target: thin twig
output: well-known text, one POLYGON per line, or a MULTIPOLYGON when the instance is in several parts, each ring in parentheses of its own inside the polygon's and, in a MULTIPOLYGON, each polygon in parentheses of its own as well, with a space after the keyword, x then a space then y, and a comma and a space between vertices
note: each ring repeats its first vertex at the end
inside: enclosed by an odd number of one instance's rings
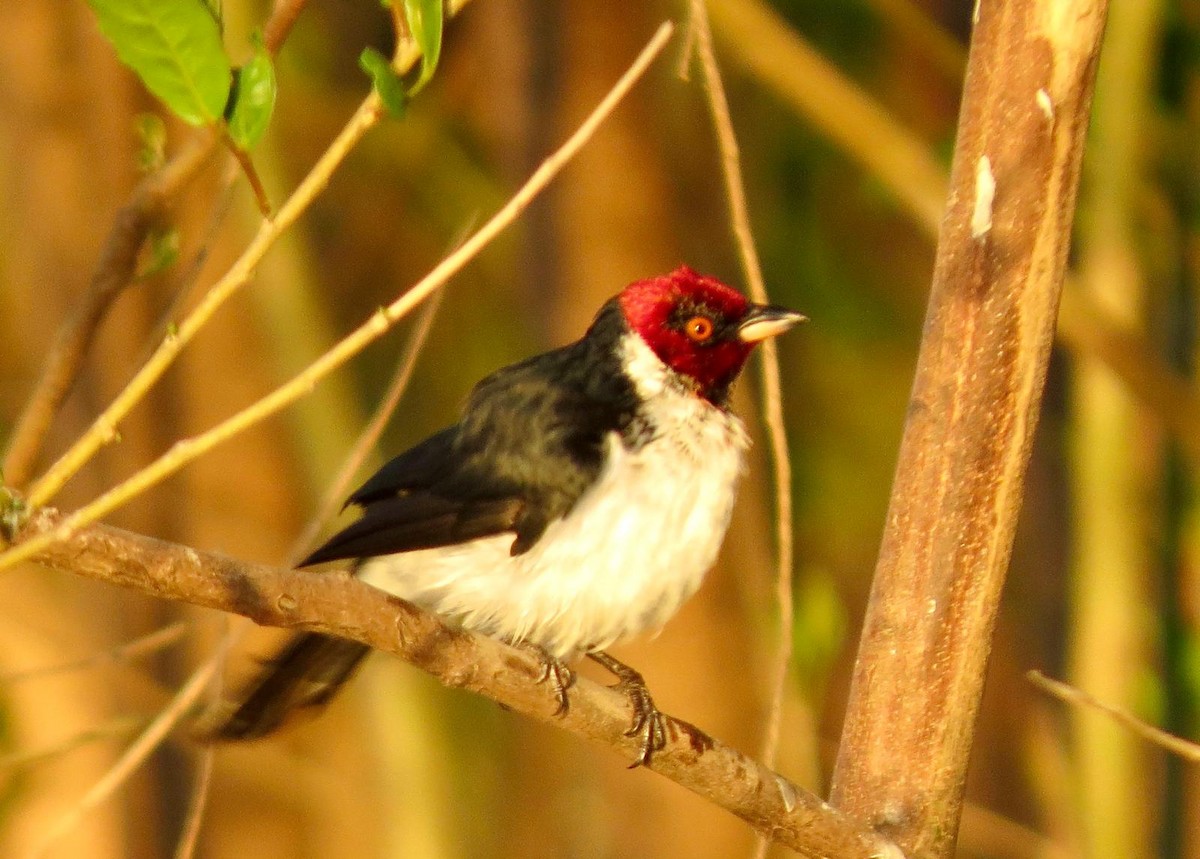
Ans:
MULTIPOLYGON (((195 852, 207 803, 215 759, 215 748, 209 744, 200 751, 189 805, 175 853, 175 859, 191 859, 195 852)), ((225 616, 217 648, 209 661, 222 667, 229 649, 235 638, 228 629, 229 616, 225 616)), ((220 701, 222 694, 221 672, 214 672, 212 683, 208 686, 211 705, 216 705, 220 701)))
POLYGON ((197 136, 172 160, 142 181, 116 215, 88 289, 71 315, 61 326, 48 352, 43 370, 14 428, 4 460, 3 476, 10 486, 23 487, 32 476, 51 424, 77 380, 87 353, 99 327, 116 298, 135 280, 135 270, 139 252, 150 230, 161 221, 171 200, 196 177, 216 147, 216 136, 210 133, 197 136))
POLYGON ((146 724, 146 718, 124 716, 89 728, 66 739, 45 747, 29 750, 21 750, 0 756, 0 771, 24 769, 61 756, 94 742, 101 740, 106 740, 132 733, 146 724))
POLYGON ((263 43, 267 51, 273 56, 277 53, 291 32, 296 20, 307 4, 307 0, 275 0, 271 12, 263 29, 263 43))
MULTIPOLYGON (((171 450, 63 521, 57 534, 37 538, 0 554, 0 570, 30 557, 82 525, 94 522, 176 471, 194 459, 304 396, 317 382, 376 340, 458 272, 517 217, 583 146, 661 52, 674 27, 667 21, 658 30, 623 76, 560 149, 547 158, 518 192, 454 253, 446 257, 432 271, 390 305, 383 308, 290 381, 205 433, 176 443, 171 450)), ((281 208, 275 222, 266 225, 227 275, 215 285, 197 310, 181 324, 176 339, 169 338, 97 423, 65 459, 71 460, 49 480, 52 485, 85 459, 84 453, 103 443, 102 434, 116 432, 110 412, 130 408, 177 354, 180 342, 190 338, 223 300, 246 279, 276 233, 276 225, 296 219, 301 205, 297 198, 310 199, 315 187, 302 194, 300 189, 281 208)), ((376 121, 382 104, 373 92, 301 187, 313 185, 313 175, 326 176, 346 153, 342 151, 376 121)), ((45 496, 44 492, 30 497, 36 507, 45 496)))
MULTIPOLYGON (((773 766, 777 754, 787 679, 792 656, 793 596, 793 537, 792 528, 791 469, 783 416, 778 352, 774 340, 766 340, 762 345, 763 418, 771 450, 776 508, 777 581, 776 586, 779 631, 769 713, 760 755, 766 766, 773 766)), ((697 52, 703 72, 704 82, 721 153, 722 171, 729 201, 731 222, 744 274, 754 301, 766 303, 767 296, 761 268, 751 230, 737 142, 713 47, 705 0, 692 0, 691 9, 697 52)), ((768 841, 765 837, 759 840, 758 855, 764 855, 768 841)))
MULTIPOLYGON (((134 281, 137 255, 151 228, 159 221, 172 200, 188 185, 217 147, 218 137, 210 131, 196 136, 178 155, 135 187, 128 201, 117 213, 87 293, 70 318, 62 325, 47 355, 45 367, 13 431, 4 463, 5 480, 13 487, 22 487, 31 478, 51 423, 74 384, 97 329, 117 296, 134 281)), ((264 29, 264 44, 271 54, 277 53, 308 0, 277 0, 264 29)))
POLYGON ((37 859, 46 856, 55 843, 77 826, 87 813, 110 796, 157 747, 184 714, 191 710, 216 672, 217 663, 214 659, 196 672, 174 697, 169 705, 160 712, 134 743, 130 745, 114 765, 71 809, 48 828, 41 839, 27 855, 27 859, 37 859))
POLYGON ((9 684, 47 677, 62 673, 91 668, 101 664, 120 663, 155 654, 179 641, 193 627, 189 621, 179 621, 123 644, 97 652, 83 658, 49 666, 27 669, 0 676, 0 684, 9 684))
POLYGON ((1200 763, 1200 744, 1179 737, 1149 724, 1123 709, 1104 703, 1081 689, 1051 678, 1036 669, 1026 672, 1026 678, 1041 690, 1069 705, 1094 709, 1106 715, 1135 734, 1191 763, 1200 763))
POLYGON ((249 152, 239 147, 226 130, 222 135, 222 141, 230 154, 238 164, 252 191, 260 214, 264 220, 271 220, 272 210, 270 200, 249 152))
MULTIPOLYGON (((98 450, 116 437, 118 424, 144 396, 172 363, 185 346, 225 302, 251 279, 258 263, 282 233, 290 227, 327 185, 336 169, 361 138, 380 120, 384 111, 378 95, 372 91, 272 220, 264 220, 251 242, 222 278, 214 284, 197 306, 161 344, 119 395, 71 447, 29 490, 29 504, 39 506, 49 501, 62 487, 98 450)), ((396 64, 398 68, 411 68, 420 56, 419 47, 407 42, 402 52, 398 47, 396 64)), ((461 0, 450 11, 466 4, 461 0)))
POLYGON ((299 561, 307 548, 311 546, 320 530, 338 511, 349 491, 349 484, 375 445, 408 385, 421 351, 430 331, 443 293, 439 291, 434 294, 425 305, 403 350, 400 361, 384 395, 371 419, 365 427, 320 501, 316 511, 286 554, 291 564, 299 561))
POLYGON ((174 855, 175 859, 190 859, 195 855, 208 798, 214 766, 216 748, 210 745, 201 749, 188 809, 174 855))

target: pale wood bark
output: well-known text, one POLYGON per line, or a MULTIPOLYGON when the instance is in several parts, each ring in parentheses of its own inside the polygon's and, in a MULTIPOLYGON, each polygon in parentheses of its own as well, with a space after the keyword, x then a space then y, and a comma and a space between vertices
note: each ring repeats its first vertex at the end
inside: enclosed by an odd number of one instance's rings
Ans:
MULTIPOLYGON (((257 565, 97 524, 66 535, 38 554, 36 561, 64 571, 134 589, 158 597, 242 615, 264 625, 313 630, 356 640, 405 659, 450 686, 464 688, 490 698, 515 711, 559 726, 573 734, 605 744, 632 761, 638 752, 639 740, 626 734, 632 715, 625 695, 580 677, 570 690, 570 710, 562 717, 554 715, 558 705, 550 685, 538 681, 543 667, 529 652, 512 648, 492 639, 451 629, 435 616, 342 573, 319 573, 257 565)), ((745 820, 763 834, 807 857, 833 859, 866 859, 897 855, 893 846, 771 770, 684 721, 667 716, 668 745, 653 758, 650 768, 745 820)), ((54 509, 42 508, 24 525, 18 539, 55 532, 62 518, 54 509)))
POLYGON ((1068 250, 1084 139, 1107 4, 1104 0, 980 0, 970 52, 946 215, 942 221, 929 308, 880 556, 862 635, 833 783, 832 801, 837 807, 891 837, 912 857, 949 857, 954 851, 966 773, 1001 588, 1005 577, 1052 340, 1068 250))

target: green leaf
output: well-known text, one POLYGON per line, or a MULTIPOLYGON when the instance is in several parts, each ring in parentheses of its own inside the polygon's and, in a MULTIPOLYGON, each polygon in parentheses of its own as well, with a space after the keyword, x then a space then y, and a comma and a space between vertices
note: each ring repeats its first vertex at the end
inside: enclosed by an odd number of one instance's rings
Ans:
POLYGON ((443 0, 404 0, 403 6, 406 21, 414 40, 422 51, 422 63, 419 78, 408 93, 410 97, 415 96, 424 86, 432 76, 439 62, 443 27, 443 0))
POLYGON ((386 57, 373 48, 368 47, 360 54, 359 65, 372 79, 374 88, 389 113, 398 118, 403 116, 407 105, 407 97, 402 82, 386 57))
POLYGON ((146 174, 158 169, 165 163, 165 154, 167 138, 166 126, 161 117, 156 114, 145 113, 137 116, 135 120, 135 127, 139 145, 137 156, 137 163, 140 170, 146 174))
POLYGON ((236 72, 228 119, 229 136, 239 148, 246 150, 252 147, 261 139, 267 128, 273 111, 277 90, 275 74, 272 59, 264 47, 259 46, 251 59, 236 72))
POLYGON ((179 257, 180 245, 180 238, 179 231, 172 227, 151 231, 148 241, 148 253, 143 265, 139 268, 137 275, 142 278, 149 277, 163 271, 175 263, 179 257))
POLYGON ((87 0, 97 16, 101 31, 113 45, 120 60, 136 72, 148 89, 182 119, 193 125, 211 124, 222 116, 230 88, 230 64, 223 47, 218 23, 201 0, 87 0))
POLYGON ((0 476, 0 533, 6 541, 10 541, 20 532, 28 517, 29 511, 23 498, 13 490, 3 485, 2 476, 0 476))

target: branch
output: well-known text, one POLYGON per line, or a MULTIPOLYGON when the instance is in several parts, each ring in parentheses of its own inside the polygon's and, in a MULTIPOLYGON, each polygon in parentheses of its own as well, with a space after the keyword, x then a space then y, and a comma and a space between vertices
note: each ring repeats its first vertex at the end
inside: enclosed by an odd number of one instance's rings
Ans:
MULTIPOLYGON (((762 415, 768 438, 773 468, 777 549, 776 594, 779 625, 769 711, 760 754, 765 765, 774 766, 779 744, 794 634, 794 577, 793 510, 791 490, 792 473, 783 414, 780 371, 777 345, 773 338, 762 342, 761 373, 763 398, 762 415)), ((713 44, 706 0, 692 0, 690 5, 696 52, 702 69, 704 86, 721 156, 722 173, 730 210, 729 216, 742 267, 752 298, 766 304, 768 297, 751 227, 737 140, 713 44)), ((768 841, 760 840, 755 856, 765 856, 768 841)))
MULTIPOLYGON (((518 217, 585 144, 662 51, 674 28, 669 21, 663 23, 628 69, 563 145, 546 159, 520 189, 460 247, 393 302, 377 312, 292 379, 204 433, 180 440, 166 453, 64 520, 56 537, 96 521, 175 472, 193 460, 306 395, 315 384, 370 345, 446 283, 518 217)), ((354 144, 378 119, 383 108, 379 95, 373 90, 294 194, 281 207, 274 221, 265 223, 246 250, 197 307, 162 344, 91 428, 30 491, 29 506, 40 506, 103 444, 116 433, 116 420, 136 404, 221 303, 249 280, 259 259, 284 228, 300 215, 354 144)), ((48 535, 0 553, 0 571, 38 553, 52 538, 48 535)))
MULTIPOLYGON (((940 228, 948 180, 929 146, 889 114, 886 109, 822 57, 762 0, 713 0, 711 13, 717 36, 725 41, 731 55, 800 117, 809 122, 890 191, 919 227, 934 238, 940 228)), ((1143 336, 1114 318, 1068 279, 1060 309, 1058 336, 1067 348, 1102 361, 1176 437, 1194 469, 1200 470, 1200 387, 1165 363, 1143 336)), ((873 0, 895 6, 897 0, 873 0)))
POLYGON ((946 215, 943 219, 927 318, 880 555, 857 658, 831 796, 836 807, 886 832, 914 856, 949 857, 954 849, 973 734, 990 648, 991 634, 1011 548, 1063 284, 1088 113, 1107 5, 1105 0, 980 0, 970 54, 946 215))
POLYGON ((181 709, 191 706, 199 697, 216 672, 219 663, 212 659, 199 671, 193 674, 186 685, 176 693, 170 705, 158 713, 150 724, 124 752, 116 763, 70 810, 42 832, 40 838, 27 855, 27 859, 42 859, 59 840, 82 820, 90 810, 100 804, 140 766, 151 751, 159 745, 167 734, 179 722, 181 709))
POLYGON ((443 293, 439 291, 427 301, 406 342, 399 362, 387 387, 370 419, 364 427, 319 501, 315 512, 296 538, 286 556, 289 563, 295 563, 311 551, 321 529, 337 515, 351 491, 351 482, 378 442, 407 387, 433 323, 443 293))
POLYGON ((937 158, 921 139, 901 125, 887 111, 800 37, 787 24, 764 0, 714 0, 709 7, 716 36, 726 42, 732 56, 739 61, 764 85, 891 190, 920 225, 938 225, 944 209, 946 178, 937 158))
MULTIPOLYGON (((196 135, 177 156, 140 182, 116 214, 88 288, 76 309, 60 328, 48 352, 41 375, 14 428, 4 460, 4 478, 11 487, 22 488, 32 476, 51 423, 75 383, 99 325, 118 296, 133 283, 138 255, 150 231, 161 221, 173 200, 189 185, 216 149, 220 138, 210 131, 196 135)), ((264 30, 264 44, 273 55, 282 46, 307 0, 276 0, 264 30)))
MULTIPOLYGON (((254 237, 225 274, 210 288, 197 305, 160 344, 123 390, 83 434, 29 489, 29 504, 36 506, 45 504, 104 446, 116 438, 118 424, 144 397, 171 365, 190 340, 202 329, 221 306, 251 280, 258 264, 275 242, 305 211, 330 182, 334 173, 348 154, 385 113, 379 95, 373 89, 301 182, 271 219, 264 219, 254 237)), ((420 57, 420 48, 410 41, 397 46, 396 69, 410 69, 420 57)), ((297 14, 303 3, 280 3, 275 10, 282 16, 297 14)), ((448 7, 451 15, 469 0, 456 0, 448 7)))
POLYGON ((76 382, 84 360, 101 322, 119 295, 133 283, 138 256, 148 234, 164 217, 171 202, 196 176, 216 148, 217 136, 211 133, 199 135, 181 152, 161 168, 141 181, 128 200, 117 212, 87 289, 74 310, 55 335, 36 385, 15 425, 3 463, 4 478, 12 487, 23 487, 33 474, 51 423, 76 382))
POLYGON ((1149 724, 1126 710, 1104 703, 1089 693, 1068 684, 1051 678, 1036 670, 1031 670, 1025 675, 1028 680, 1044 692, 1071 706, 1098 711, 1147 741, 1193 764, 1200 764, 1200 744, 1179 737, 1149 724))
MULTIPOLYGON (((639 752, 639 740, 625 734, 632 717, 626 696, 580 676, 572 687, 568 714, 555 717, 556 699, 548 684, 538 682, 543 667, 530 653, 482 636, 449 628, 438 617, 341 573, 318 573, 256 565, 96 524, 38 552, 34 559, 44 565, 165 599, 243 615, 262 625, 308 630, 355 640, 404 659, 450 686, 473 691, 521 713, 608 746, 629 760, 639 752)), ((684 721, 667 716, 668 744, 653 757, 650 768, 745 820, 756 829, 806 857, 840 859, 899 859, 896 848, 777 774, 684 721)), ((61 516, 53 509, 43 508, 32 515, 17 542, 56 533, 61 516)))
POLYGON ((273 56, 277 53, 289 35, 298 17, 307 4, 307 0, 274 0, 270 14, 263 28, 263 42, 268 52, 273 56))

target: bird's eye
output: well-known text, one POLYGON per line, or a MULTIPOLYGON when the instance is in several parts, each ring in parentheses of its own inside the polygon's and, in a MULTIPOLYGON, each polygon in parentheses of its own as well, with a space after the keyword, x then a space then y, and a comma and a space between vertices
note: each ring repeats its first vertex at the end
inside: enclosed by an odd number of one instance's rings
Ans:
POLYGON ((685 325, 684 329, 688 337, 693 341, 697 343, 702 343, 710 339, 714 332, 714 325, 711 319, 705 316, 698 315, 688 320, 685 325))

